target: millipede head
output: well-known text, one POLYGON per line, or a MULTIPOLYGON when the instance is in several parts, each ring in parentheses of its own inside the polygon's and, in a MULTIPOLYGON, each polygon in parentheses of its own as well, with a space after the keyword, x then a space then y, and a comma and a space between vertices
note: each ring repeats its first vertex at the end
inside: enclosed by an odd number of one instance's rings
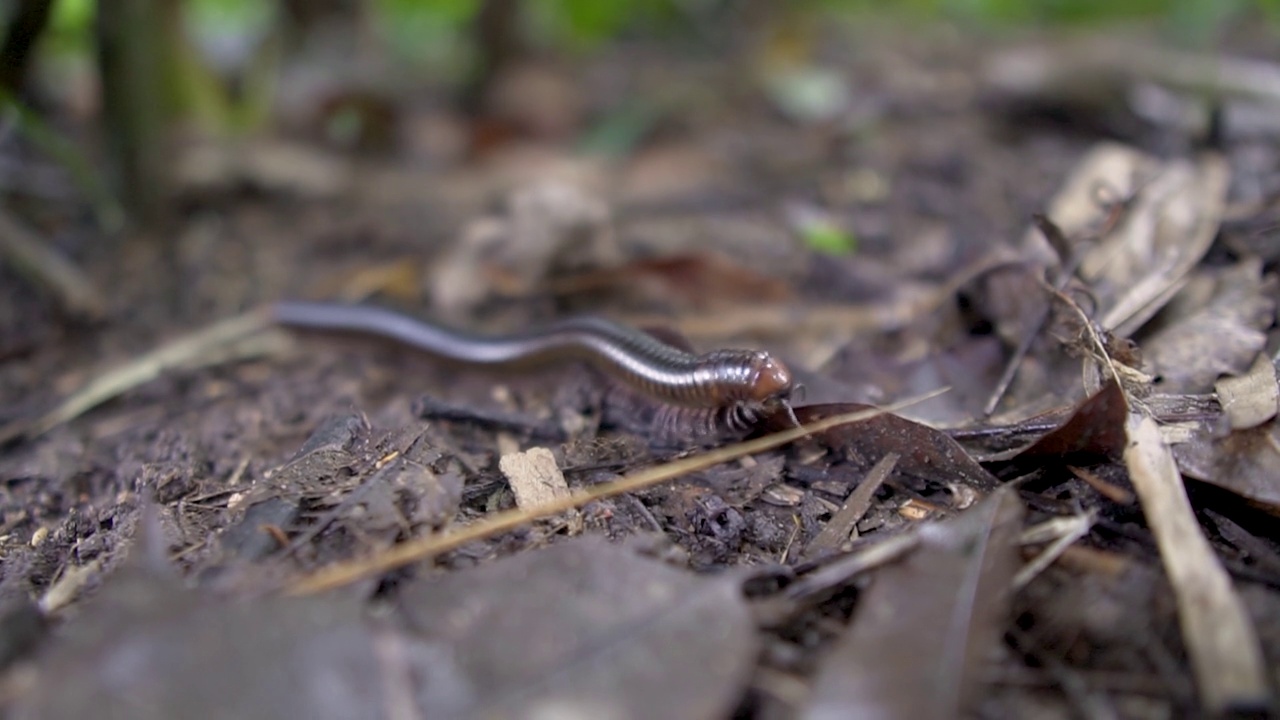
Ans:
POLYGON ((750 395, 747 399, 753 402, 760 403, 787 398, 793 390, 794 382, 791 372, 781 361, 764 351, 754 353, 751 365, 752 369, 752 380, 750 384, 750 395))

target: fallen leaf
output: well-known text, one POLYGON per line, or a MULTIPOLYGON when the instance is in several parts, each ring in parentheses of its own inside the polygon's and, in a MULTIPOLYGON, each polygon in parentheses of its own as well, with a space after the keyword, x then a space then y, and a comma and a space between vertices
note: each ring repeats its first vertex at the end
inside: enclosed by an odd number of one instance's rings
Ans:
POLYGON ((1173 393, 1201 393, 1209 391, 1222 374, 1243 374, 1266 345, 1266 330, 1275 322, 1274 279, 1263 280, 1261 262, 1254 258, 1222 271, 1198 271, 1158 318, 1163 326, 1141 341, 1144 357, 1154 372, 1160 376, 1159 386, 1162 391, 1173 393))
POLYGON ((995 492, 984 503, 951 520, 922 527, 919 531, 920 545, 908 558, 877 573, 869 590, 863 594, 850 627, 819 668, 810 704, 802 716, 811 720, 859 717, 892 718, 960 718, 979 688, 984 669, 1007 624, 1013 575, 1017 568, 1017 542, 1023 511, 1015 491, 1006 487, 995 492))
MULTIPOLYGON (((818 441, 835 450, 849 454, 856 461, 868 468, 888 453, 897 453, 900 457, 895 472, 946 485, 959 481, 983 491, 994 489, 998 482, 954 440, 941 431, 886 412, 861 422, 831 429, 815 435, 818 441)), ((796 419, 806 425, 820 419, 862 410, 870 410, 871 406, 854 403, 833 403, 802 406, 794 409, 796 419)), ((790 426, 790 418, 780 413, 767 419, 768 426, 776 428, 790 426)))
MULTIPOLYGON (((1083 254, 1078 273, 1089 286, 1096 303, 1098 320, 1103 328, 1123 337, 1131 335, 1167 303, 1210 247, 1221 219, 1230 172, 1221 156, 1206 154, 1195 161, 1179 159, 1166 162, 1117 143, 1101 143, 1081 161, 1050 204, 1046 215, 1068 238, 1083 239, 1102 233, 1083 254)), ((1037 229, 1030 229, 1024 245, 1040 248, 1043 241, 1037 229)))
POLYGON ((1180 471, 1187 476, 1228 490, 1268 509, 1272 514, 1280 515, 1280 447, 1280 426, 1275 419, 1261 426, 1232 432, 1223 438, 1199 429, 1189 441, 1172 444, 1172 452, 1180 471))
MULTIPOLYGON (((444 656, 392 632, 376 632, 365 625, 359 602, 333 598, 268 598, 246 603, 190 591, 174 576, 145 559, 130 557, 38 656, 31 687, 10 706, 8 716, 19 720, 97 717, 143 720, 183 717, 288 718, 388 718, 387 677, 399 674, 435 678, 446 669, 444 656), (396 667, 385 650, 388 645, 399 648, 403 667, 396 667)), ((132 552, 147 551, 145 538, 132 552)))
POLYGON ((1215 385, 1215 390, 1232 428, 1238 430, 1256 427, 1273 419, 1280 408, 1280 382, 1274 362, 1265 354, 1259 354, 1250 371, 1242 376, 1222 378, 1215 385))
POLYGON ((559 717, 712 719, 729 716, 754 666, 758 642, 737 582, 732 577, 704 578, 638 556, 597 539, 566 542, 544 550, 517 555, 473 570, 426 578, 404 589, 402 607, 421 639, 435 647, 448 648, 454 674, 422 690, 423 716, 435 718, 490 717, 531 718, 559 717))
POLYGON ((787 283, 742 265, 721 252, 697 252, 635 260, 621 265, 592 269, 559 277, 548 284, 552 292, 563 295, 597 292, 631 296, 643 301, 677 302, 699 308, 742 304, 779 303, 792 300, 794 294, 787 283))
POLYGON ((1119 459, 1126 445, 1124 426, 1128 413, 1128 403, 1118 383, 1112 379, 1093 395, 1081 403, 1068 419, 1027 447, 1017 452, 1000 468, 1002 477, 1009 469, 1023 471, 1049 458, 1070 463, 1084 464, 1097 461, 1119 459))
POLYGON ((525 296, 556 273, 618 264, 620 253, 614 234, 610 207, 596 195, 568 182, 546 180, 525 186, 510 195, 504 217, 482 217, 470 223, 463 231, 459 240, 434 268, 431 285, 433 304, 451 318, 463 315, 477 304, 496 295, 525 296))

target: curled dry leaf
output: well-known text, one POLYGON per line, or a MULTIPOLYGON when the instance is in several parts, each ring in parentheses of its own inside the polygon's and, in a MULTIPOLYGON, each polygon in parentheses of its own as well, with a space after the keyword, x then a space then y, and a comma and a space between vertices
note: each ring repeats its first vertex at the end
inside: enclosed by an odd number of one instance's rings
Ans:
MULTIPOLYGON (((1131 334, 1167 303, 1208 249, 1220 223, 1229 176, 1227 164, 1217 155, 1205 155, 1195 161, 1173 160, 1165 162, 1122 145, 1107 143, 1098 146, 1078 165, 1049 206, 1047 216, 1068 237, 1078 241, 1105 232, 1082 256, 1079 275, 1089 286, 1097 302, 1097 317, 1103 327, 1123 337, 1131 334)), ((1042 247, 1039 232, 1029 229, 1025 246, 1042 247)))
POLYGON ((1280 383, 1274 361, 1264 354, 1260 354, 1249 372, 1239 377, 1222 378, 1215 385, 1216 392, 1232 428, 1237 431, 1256 427, 1275 418, 1280 407, 1280 383))
MULTIPOLYGON (((1019 472, 1050 457, 1067 462, 1085 463, 1118 458, 1122 455, 1127 439, 1124 430, 1124 424, 1128 414, 1128 403, 1118 383, 1112 380, 1078 406, 1074 413, 1063 423, 1011 457, 1006 467, 1019 472)), ((1018 432, 1016 427, 1011 432, 1018 432)))

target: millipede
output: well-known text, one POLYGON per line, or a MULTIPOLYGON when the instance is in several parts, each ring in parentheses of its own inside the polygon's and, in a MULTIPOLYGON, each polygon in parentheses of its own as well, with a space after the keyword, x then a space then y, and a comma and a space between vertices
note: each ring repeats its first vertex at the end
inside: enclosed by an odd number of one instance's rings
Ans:
POLYGON ((727 430, 740 433, 748 430, 764 411, 781 408, 789 411, 789 400, 795 386, 791 372, 781 360, 762 350, 720 349, 698 354, 673 346, 648 333, 600 317, 586 316, 565 319, 535 330, 505 335, 480 335, 453 329, 376 306, 304 301, 282 301, 267 306, 268 317, 277 324, 288 327, 361 333, 389 339, 456 363, 492 366, 583 362, 628 387, 678 412, 665 414, 697 417, 702 431, 727 430))

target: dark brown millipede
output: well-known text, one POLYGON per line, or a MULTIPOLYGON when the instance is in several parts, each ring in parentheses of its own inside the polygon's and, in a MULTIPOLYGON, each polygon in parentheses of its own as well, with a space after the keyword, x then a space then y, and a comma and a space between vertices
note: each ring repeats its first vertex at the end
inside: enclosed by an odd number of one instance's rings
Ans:
POLYGON ((281 301, 268 307, 270 318, 280 325, 323 330, 359 332, 389 338, 448 360, 481 365, 538 364, 562 361, 584 362, 645 395, 669 405, 704 413, 709 423, 726 423, 732 431, 746 430, 763 409, 785 406, 793 389, 793 376, 783 363, 762 350, 716 350, 702 354, 691 353, 664 343, 651 335, 602 318, 588 316, 563 320, 533 331, 500 336, 483 336, 454 330, 378 307, 325 302, 281 301))

